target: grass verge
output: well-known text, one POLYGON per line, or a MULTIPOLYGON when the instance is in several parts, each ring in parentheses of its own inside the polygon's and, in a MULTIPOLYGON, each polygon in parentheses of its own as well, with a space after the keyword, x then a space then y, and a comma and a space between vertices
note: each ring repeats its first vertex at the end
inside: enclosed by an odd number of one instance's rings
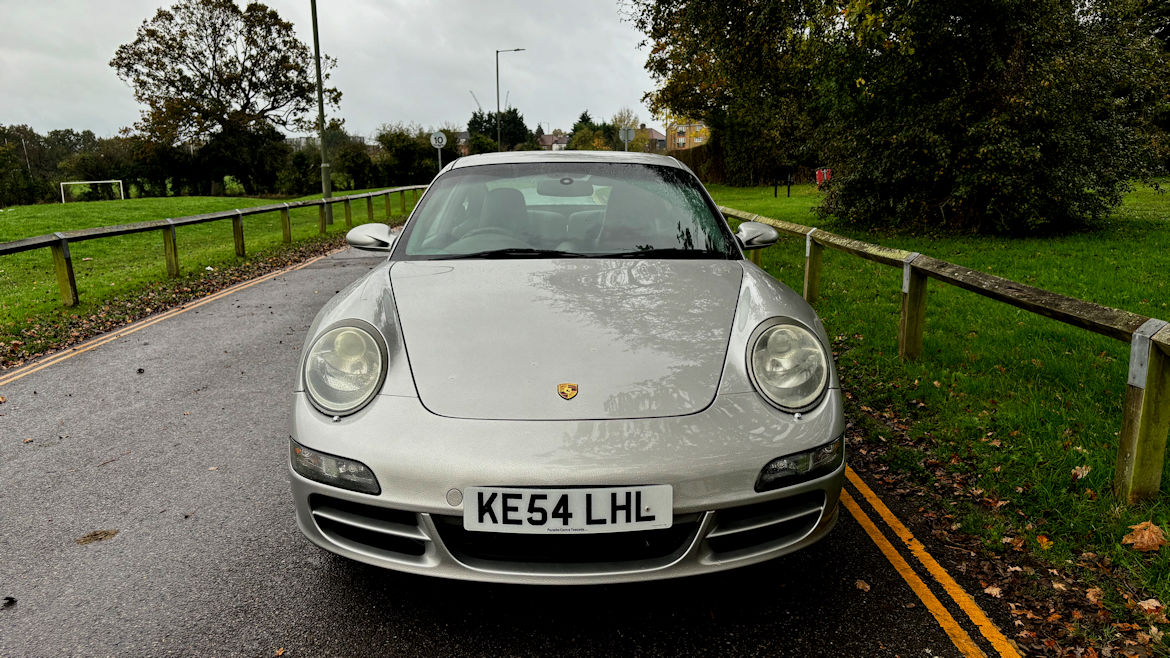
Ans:
MULTIPOLYGON (((334 204, 335 220, 323 237, 318 231, 318 208, 297 208, 290 212, 293 243, 283 245, 279 211, 243 218, 247 258, 235 256, 230 220, 180 227, 177 232, 181 277, 167 279, 161 236, 156 231, 87 241, 70 245, 80 301, 77 307, 67 308, 61 305, 51 257, 47 248, 0 257, 0 367, 12 367, 45 352, 66 346, 161 310, 251 276, 255 276, 339 245, 346 229, 342 204, 334 204)), ((210 197, 172 197, 14 207, 0 214, 0 242, 41 234, 272 204, 270 199, 210 197)), ((368 221, 365 201, 351 203, 354 225, 368 221)), ((385 221, 385 206, 381 199, 374 199, 374 220, 385 221)), ((403 220, 398 195, 392 195, 391 208, 397 222, 403 220)), ((407 194, 407 213, 413 208, 413 194, 407 194)))
MULTIPOLYGON (((901 271, 826 249, 822 272, 822 297, 815 306, 832 335, 855 437, 851 460, 930 510, 930 535, 945 545, 964 545, 996 560, 1003 568, 982 573, 976 582, 1008 600, 1026 625, 1015 638, 1032 653, 1085 643, 1164 653, 1165 611, 1139 601, 1170 601, 1170 546, 1144 554, 1120 542, 1133 525, 1146 521, 1170 529, 1170 461, 1166 467, 1161 495, 1138 505, 1123 505, 1110 493, 1127 373, 1129 346, 933 281, 929 282, 924 356, 908 364, 897 357, 896 334, 900 309, 901 271), (1071 594, 1054 614, 1042 603, 1065 593, 1071 594)), ((1166 253, 1170 253, 1170 197, 1147 188, 1130 193, 1112 221, 1093 231, 1055 238, 920 236, 864 231, 809 212, 819 199, 813 186, 794 186, 791 199, 768 188, 742 189, 711 186, 712 196, 722 205, 822 228, 862 240, 922 253, 1046 289, 1170 320, 1170 292, 1166 285, 1166 253)), ((795 290, 802 289, 803 241, 784 238, 762 255, 765 268, 795 290)))

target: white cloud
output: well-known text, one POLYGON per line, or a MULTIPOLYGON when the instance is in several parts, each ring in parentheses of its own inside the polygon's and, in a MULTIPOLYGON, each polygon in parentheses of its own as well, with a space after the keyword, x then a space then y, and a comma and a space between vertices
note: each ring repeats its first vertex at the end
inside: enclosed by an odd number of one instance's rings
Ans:
MULTIPOLYGON (((469 90, 474 92, 485 109, 495 108, 495 49, 523 47, 525 52, 500 54, 500 95, 521 111, 530 127, 569 128, 583 109, 600 121, 624 106, 632 107, 647 124, 650 118, 640 98, 653 84, 643 68, 645 52, 636 48, 642 37, 630 24, 620 19, 616 2, 569 3, 510 0, 486 2, 413 2, 368 0, 318 1, 318 16, 322 50, 340 60, 331 82, 343 92, 341 111, 351 132, 369 135, 385 122, 411 122, 429 126, 465 124, 475 105, 469 90)), ((111 135, 138 119, 138 108, 128 88, 107 64, 118 45, 131 41, 139 24, 168 3, 155 0, 123 0, 118 3, 66 0, 47 2, 0 0, 0 124, 28 124, 42 132, 57 128, 89 129, 100 135, 111 135)), ((312 29, 308 0, 271 0, 267 3, 294 24, 300 37, 311 45, 312 29)))

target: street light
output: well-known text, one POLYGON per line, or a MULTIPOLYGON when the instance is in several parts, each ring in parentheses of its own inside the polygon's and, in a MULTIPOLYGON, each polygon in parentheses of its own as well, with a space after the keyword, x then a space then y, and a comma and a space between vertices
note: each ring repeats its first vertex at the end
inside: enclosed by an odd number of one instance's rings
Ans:
POLYGON ((500 114, 501 112, 500 105, 499 82, 499 54, 502 52, 517 52, 524 51, 524 48, 515 48, 517 49, 496 50, 495 62, 496 68, 496 85, 497 107, 496 121, 497 127, 497 151, 502 151, 500 114))
POLYGON ((327 224, 333 224, 332 206, 326 201, 331 198, 331 185, 330 166, 327 159, 325 139, 325 128, 323 98, 323 86, 318 38, 316 0, 311 0, 313 35, 316 72, 318 110, 319 143, 321 154, 321 168, 322 193, 325 200, 324 208, 327 224))

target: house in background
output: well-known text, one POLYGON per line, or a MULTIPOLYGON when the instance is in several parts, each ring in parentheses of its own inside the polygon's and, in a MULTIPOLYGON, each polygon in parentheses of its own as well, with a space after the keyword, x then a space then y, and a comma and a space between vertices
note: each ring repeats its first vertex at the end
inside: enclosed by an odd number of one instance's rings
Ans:
POLYGON ((708 127, 703 122, 692 122, 687 119, 678 119, 677 122, 671 122, 666 125, 668 143, 667 148, 674 150, 681 149, 687 149, 702 145, 708 141, 710 136, 708 127))
POLYGON ((647 128, 646 124, 642 123, 636 132, 636 137, 646 137, 647 141, 647 151, 654 152, 665 151, 667 148, 667 136, 653 128, 647 128))
POLYGON ((567 135, 561 134, 544 134, 539 137, 538 141, 541 150, 546 150, 557 151, 566 150, 569 140, 567 135))

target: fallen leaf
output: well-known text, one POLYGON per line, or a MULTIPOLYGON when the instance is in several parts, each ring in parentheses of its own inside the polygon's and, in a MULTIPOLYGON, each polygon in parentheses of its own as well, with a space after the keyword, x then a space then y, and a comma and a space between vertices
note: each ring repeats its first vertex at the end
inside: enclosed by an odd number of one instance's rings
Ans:
POLYGON ((1091 603, 1098 604, 1102 599, 1104 594, 1102 589, 1098 587, 1094 587, 1086 590, 1086 597, 1091 603))
POLYGON ((0 396, 0 404, 2 404, 6 402, 7 400, 5 396, 0 396))
POLYGON ((940 388, 941 386, 940 382, 936 380, 932 382, 935 388, 940 388))
POLYGON ((207 469, 210 471, 214 471, 218 470, 218 466, 214 466, 207 469))
POLYGON ((83 545, 106 540, 115 536, 119 531, 115 529, 108 530, 100 530, 91 532, 75 540, 76 543, 83 545))
POLYGON ((993 597, 998 598, 1002 598, 1002 593, 1001 589, 997 586, 992 585, 984 588, 983 592, 993 597))
POLYGON ((1085 465, 1081 465, 1083 466, 1078 466, 1072 469, 1072 475, 1074 482, 1085 477, 1091 470, 1091 466, 1085 465))
POLYGON ((32 443, 34 439, 30 437, 31 438, 26 438, 21 441, 25 444, 32 443))
POLYGON ((1156 551, 1168 543, 1162 529, 1149 521, 1128 527, 1133 531, 1123 537, 1122 544, 1132 544, 1135 550, 1143 552, 1156 551))
POLYGON ((1136 605, 1146 614, 1156 614, 1161 610, 1163 606, 1157 599, 1151 598, 1137 603, 1136 605))
POLYGON ((1067 590, 1067 586, 1062 583, 1054 581, 1052 584, 1053 588, 1058 591, 1063 591, 1067 590))
POLYGON ((286 651, 283 647, 276 650, 273 655, 276 657, 279 657, 284 655, 286 651))
POLYGON ((1047 536, 1043 535, 1037 535, 1037 541, 1040 546, 1042 550, 1048 550, 1052 547, 1053 543, 1047 536))
POLYGON ((863 580, 857 580, 855 585, 858 589, 867 592, 871 590, 870 585, 863 580))

